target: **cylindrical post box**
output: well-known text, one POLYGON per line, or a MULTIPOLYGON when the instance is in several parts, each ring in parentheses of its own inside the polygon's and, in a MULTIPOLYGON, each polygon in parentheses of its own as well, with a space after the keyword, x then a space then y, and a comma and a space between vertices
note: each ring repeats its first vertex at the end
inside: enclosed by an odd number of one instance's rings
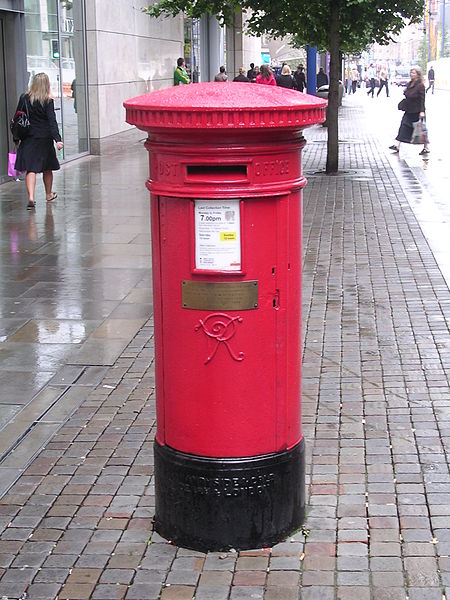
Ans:
POLYGON ((157 423, 155 454, 156 531, 178 545, 203 550, 246 549, 273 545, 300 527, 304 516, 304 444, 301 429, 301 236, 302 188, 307 184, 301 169, 302 129, 324 120, 326 101, 283 88, 242 83, 205 83, 161 90, 125 101, 127 122, 149 133, 146 145, 150 155, 150 175, 147 185, 151 193, 152 249, 154 301, 157 423))

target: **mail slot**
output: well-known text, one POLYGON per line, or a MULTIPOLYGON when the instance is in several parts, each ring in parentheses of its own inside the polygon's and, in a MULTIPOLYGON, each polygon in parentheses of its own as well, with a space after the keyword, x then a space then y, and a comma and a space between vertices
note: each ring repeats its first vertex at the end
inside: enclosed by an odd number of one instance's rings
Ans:
POLYGON ((187 165, 187 176, 191 178, 196 178, 200 180, 205 178, 216 177, 218 182, 227 181, 231 178, 247 179, 247 165, 214 165, 209 164, 205 165, 187 165))
POLYGON ((301 427, 301 238, 302 188, 307 184, 301 168, 301 151, 305 144, 302 130, 325 119, 323 100, 286 89, 236 83, 224 84, 206 83, 160 90, 126 101, 127 121, 148 133, 146 144, 150 160, 150 175, 147 185, 150 191, 155 340, 157 428, 155 444, 155 530, 176 544, 204 551, 264 547, 278 542, 301 526, 304 515, 304 442, 301 427))

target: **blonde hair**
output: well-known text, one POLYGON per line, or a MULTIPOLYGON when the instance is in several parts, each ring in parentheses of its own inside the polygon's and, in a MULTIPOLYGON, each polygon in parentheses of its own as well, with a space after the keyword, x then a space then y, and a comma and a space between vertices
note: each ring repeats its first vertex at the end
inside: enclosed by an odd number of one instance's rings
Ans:
POLYGON ((36 100, 43 106, 49 100, 50 96, 50 82, 47 74, 42 72, 34 75, 32 79, 28 90, 28 94, 32 105, 36 100))
POLYGON ((289 66, 288 65, 284 65, 282 69, 281 75, 291 75, 291 70, 289 66))
POLYGON ((239 73, 245 75, 246 73, 246 68, 244 67, 240 67, 239 69, 239 73))
POLYGON ((417 79, 412 81, 410 81, 410 87, 413 86, 413 87, 419 84, 419 83, 423 83, 423 77, 422 72, 419 66, 415 65, 411 67, 410 72, 415 71, 417 75, 417 79))

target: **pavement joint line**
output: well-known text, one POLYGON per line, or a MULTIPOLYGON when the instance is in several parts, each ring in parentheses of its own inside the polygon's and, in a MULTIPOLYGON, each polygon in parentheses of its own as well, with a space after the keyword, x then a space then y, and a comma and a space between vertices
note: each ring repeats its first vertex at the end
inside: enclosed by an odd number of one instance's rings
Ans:
MULTIPOLYGON (((40 417, 31 421, 22 431, 16 439, 14 443, 9 446, 6 450, 4 450, 0 456, 0 468, 2 462, 7 458, 10 453, 14 451, 17 447, 23 440, 37 423, 39 423, 43 415, 49 411, 52 407, 56 405, 66 392, 68 388, 64 389, 61 392, 56 398, 43 412, 40 417)), ((4 435, 7 430, 11 428, 15 425, 15 421, 13 420, 2 429, 1 432, 4 435)), ((22 411, 20 411, 14 416, 20 415, 22 411)), ((28 407, 24 407, 23 411, 24 410, 28 407)), ((46 385, 45 387, 41 389, 45 389, 46 385)))
MULTIPOLYGON (((44 408, 38 417, 29 422, 19 435, 14 444, 11 445, 0 454, 0 468, 2 462, 6 459, 9 454, 15 450, 36 424, 41 422, 45 422, 45 415, 60 402, 72 387, 76 387, 76 382, 83 376, 90 365, 81 366, 82 370, 81 372, 74 382, 65 385, 59 394, 55 397, 54 401, 44 408)), ((34 399, 31 399, 29 403, 20 411, 14 416, 13 420, 4 427, 0 432, 4 435, 7 430, 15 425, 17 417, 21 415, 30 406, 34 399)), ((42 394, 45 389, 59 387, 47 384, 39 390, 35 396, 42 394)), ((55 374, 56 375, 65 367, 61 367, 55 374)), ((85 386, 77 386, 80 387, 94 387, 91 385, 87 385, 85 386)))

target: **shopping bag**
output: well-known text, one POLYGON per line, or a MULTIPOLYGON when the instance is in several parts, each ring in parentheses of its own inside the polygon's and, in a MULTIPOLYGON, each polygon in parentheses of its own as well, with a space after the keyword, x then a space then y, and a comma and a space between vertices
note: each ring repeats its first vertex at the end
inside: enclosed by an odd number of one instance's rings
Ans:
POLYGON ((422 119, 413 124, 413 132, 411 140, 411 143, 421 145, 428 143, 428 134, 426 125, 424 120, 422 119))
POLYGON ((12 177, 16 177, 20 176, 23 172, 18 171, 17 172, 15 168, 16 154, 15 152, 9 152, 8 155, 8 176, 12 177))

